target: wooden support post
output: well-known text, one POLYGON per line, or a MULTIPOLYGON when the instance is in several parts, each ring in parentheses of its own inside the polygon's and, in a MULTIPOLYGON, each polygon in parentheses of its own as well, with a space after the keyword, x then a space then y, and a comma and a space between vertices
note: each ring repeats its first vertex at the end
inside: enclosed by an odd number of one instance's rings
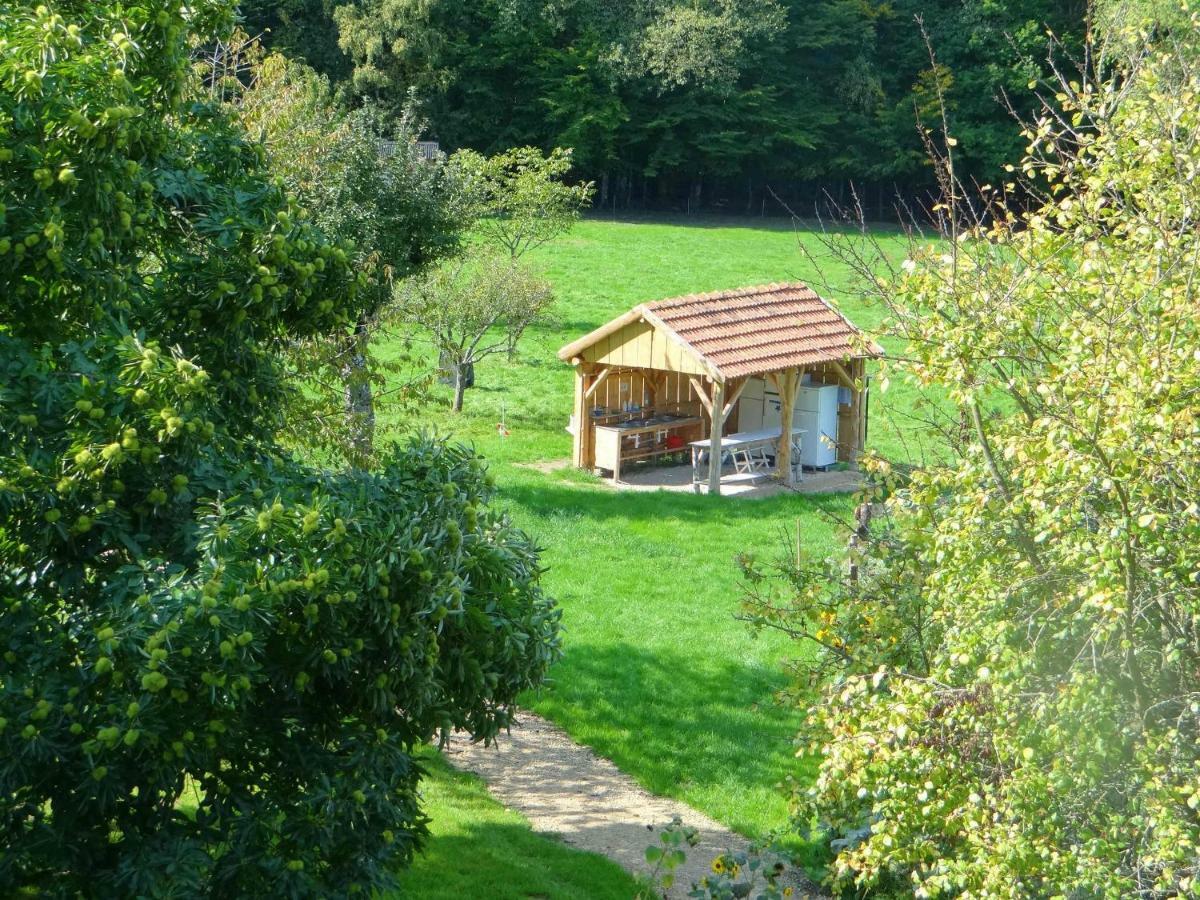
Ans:
POLYGON ((780 378, 781 432, 776 459, 778 472, 786 484, 790 485, 794 483, 792 463, 792 430, 796 395, 800 380, 799 369, 786 371, 780 378))
POLYGON ((837 376, 839 381, 851 391, 851 402, 845 415, 846 425, 841 427, 842 416, 839 412, 839 458, 855 465, 865 447, 865 409, 864 402, 865 376, 865 360, 860 358, 848 362, 848 368, 835 360, 829 364, 837 376))
POLYGON ((712 416, 712 426, 710 436, 709 479, 709 494, 720 495, 721 460, 721 442, 724 419, 725 389, 724 382, 714 382, 711 404, 712 416))
POLYGON ((723 421, 727 419, 732 411, 747 383, 750 379, 744 378, 739 380, 731 393, 724 406, 722 416, 723 421))
POLYGON ((584 381, 585 377, 582 364, 575 366, 575 396, 572 415, 573 419, 574 431, 572 438, 572 465, 578 468, 584 468, 584 449, 587 433, 591 424, 587 406, 584 381))
POLYGON ((865 359, 858 359, 853 367, 853 373, 855 377, 855 386, 852 390, 851 412, 853 417, 855 441, 850 453, 850 463, 856 466, 861 455, 865 451, 866 429, 866 406, 864 402, 866 388, 865 359))
POLYGON ((594 468, 595 456, 595 436, 594 423, 590 413, 590 398, 595 391, 588 391, 595 383, 596 376, 594 364, 580 361, 576 366, 576 385, 574 415, 576 420, 576 432, 573 439, 573 466, 589 471, 594 468))

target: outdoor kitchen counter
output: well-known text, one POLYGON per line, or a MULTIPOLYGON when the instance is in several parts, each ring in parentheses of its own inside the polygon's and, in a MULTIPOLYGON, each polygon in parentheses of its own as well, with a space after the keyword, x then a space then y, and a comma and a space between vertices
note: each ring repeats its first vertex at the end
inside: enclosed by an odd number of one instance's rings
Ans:
POLYGON ((670 429, 693 424, 700 424, 703 420, 699 417, 672 416, 665 415, 642 419, 636 419, 625 422, 596 426, 597 431, 604 430, 611 430, 620 432, 626 435, 635 433, 670 429))
POLYGON ((625 422, 596 426, 596 467, 613 471, 613 481, 619 480, 621 467, 624 462, 647 459, 668 454, 685 452, 688 439, 685 435, 678 446, 668 447, 664 436, 674 432, 693 430, 698 434, 704 420, 698 416, 659 415, 625 422), (665 439, 642 440, 643 435, 661 433, 665 439))

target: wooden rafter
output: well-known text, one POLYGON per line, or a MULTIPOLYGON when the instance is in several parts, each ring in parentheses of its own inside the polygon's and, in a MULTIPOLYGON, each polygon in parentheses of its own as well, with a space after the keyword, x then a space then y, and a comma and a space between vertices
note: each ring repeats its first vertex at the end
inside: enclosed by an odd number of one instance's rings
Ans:
POLYGON ((713 415, 713 403, 702 383, 697 376, 691 375, 689 378, 689 382, 697 394, 703 406, 711 418, 713 415))
POLYGON ((834 361, 830 361, 828 364, 835 372, 844 383, 846 387, 848 387, 852 390, 856 390, 855 379, 851 376, 840 362, 834 361))
POLYGON ((585 401, 590 400, 600 386, 606 380, 613 370, 612 367, 605 367, 586 390, 584 396, 585 401))

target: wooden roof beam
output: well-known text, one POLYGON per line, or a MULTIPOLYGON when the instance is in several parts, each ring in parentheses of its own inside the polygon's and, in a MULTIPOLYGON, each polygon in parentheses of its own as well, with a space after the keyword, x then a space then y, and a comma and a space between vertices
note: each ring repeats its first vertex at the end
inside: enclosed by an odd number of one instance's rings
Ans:
POLYGON ((857 389, 854 379, 849 374, 845 368, 840 362, 831 360, 827 363, 835 372, 844 383, 844 385, 853 391, 857 389))
POLYGON ((613 367, 609 366, 602 369, 598 376, 586 390, 584 396, 585 402, 590 399, 613 371, 613 367))
POLYGON ((735 405, 738 401, 750 378, 742 378, 734 389, 722 411, 722 420, 727 419, 735 405))
POLYGON ((711 418, 713 414, 713 404, 706 390, 697 376, 689 375, 689 381, 692 387, 698 396, 703 406, 711 418))

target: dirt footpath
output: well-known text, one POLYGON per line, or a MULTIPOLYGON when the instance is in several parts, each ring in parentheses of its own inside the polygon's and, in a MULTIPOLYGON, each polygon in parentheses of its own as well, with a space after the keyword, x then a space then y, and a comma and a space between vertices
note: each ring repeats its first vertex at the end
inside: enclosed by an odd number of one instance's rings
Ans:
MULTIPOLYGON (((603 854, 637 875, 647 875, 651 868, 644 858, 647 845, 658 843, 658 831, 676 817, 700 832, 700 843, 687 851, 687 862, 676 871, 676 886, 671 896, 685 897, 691 885, 708 873, 711 860, 722 852, 747 850, 750 842, 681 802, 648 793, 612 763, 571 740, 563 730, 529 712, 522 712, 510 735, 502 735, 497 745, 487 749, 457 734, 444 755, 453 767, 480 775, 487 783, 490 791, 502 804, 523 814, 538 832, 551 834, 579 849, 603 854)), ((788 879, 798 897, 823 897, 798 871, 788 879)))

